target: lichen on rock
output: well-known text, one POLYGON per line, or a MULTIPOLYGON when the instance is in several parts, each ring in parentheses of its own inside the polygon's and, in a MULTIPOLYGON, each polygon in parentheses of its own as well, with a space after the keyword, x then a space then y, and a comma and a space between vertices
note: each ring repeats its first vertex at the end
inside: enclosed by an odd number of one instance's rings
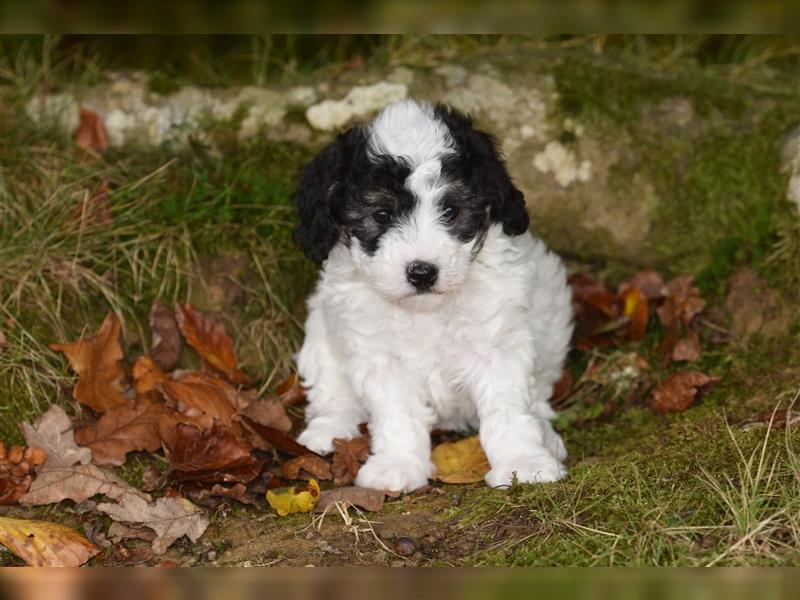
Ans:
POLYGON ((317 130, 330 131, 342 127, 356 117, 361 117, 375 111, 392 102, 406 98, 408 94, 408 86, 404 83, 394 83, 386 81, 382 81, 371 85, 353 87, 342 100, 328 99, 309 107, 306 112, 307 121, 317 130))

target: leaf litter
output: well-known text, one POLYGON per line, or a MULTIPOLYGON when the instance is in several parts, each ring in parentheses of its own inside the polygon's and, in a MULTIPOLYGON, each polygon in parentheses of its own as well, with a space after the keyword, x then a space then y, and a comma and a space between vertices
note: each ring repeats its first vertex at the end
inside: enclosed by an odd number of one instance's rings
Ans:
MULTIPOLYGON (((208 526, 209 518, 202 506, 212 508, 222 500, 254 504, 265 500, 279 515, 326 510, 331 506, 354 506, 370 511, 381 511, 386 492, 351 486, 370 451, 370 437, 365 425, 359 438, 334 440, 334 454, 323 458, 295 441, 292 432, 296 426, 285 409, 304 402, 306 393, 295 373, 278 385, 274 392, 262 395, 248 387, 252 380, 239 368, 232 340, 221 321, 186 304, 176 304, 174 310, 156 301, 149 315, 152 337, 149 354, 134 358, 129 378, 124 365, 120 320, 110 312, 96 334, 84 336, 79 341, 50 345, 53 350, 64 353, 78 377, 72 395, 85 409, 76 427, 61 407, 53 406, 32 425, 21 424, 29 447, 37 449, 36 459, 14 468, 13 494, 22 505, 49 504, 69 499, 82 504, 98 494, 107 500, 89 504, 113 519, 105 544, 116 544, 104 564, 125 564, 148 559, 148 552, 129 551, 119 544, 127 538, 152 541, 151 557, 162 553, 181 536, 196 542, 208 526), (103 467, 124 466, 130 453, 163 453, 169 468, 164 472, 150 465, 145 471, 143 490, 134 488, 103 467), (203 358, 203 371, 179 370, 185 344, 203 358), (147 491, 165 494, 154 501, 147 491)), ((589 354, 624 345, 641 343, 657 315, 665 333, 661 343, 669 345, 666 363, 699 359, 701 340, 697 317, 706 307, 690 277, 678 277, 666 284, 656 272, 644 271, 617 285, 616 293, 585 272, 570 277, 576 321, 575 348, 589 354)), ((574 403, 585 385, 614 387, 627 377, 633 381, 636 396, 653 387, 648 361, 632 351, 630 367, 602 366, 602 355, 591 354, 588 368, 577 380, 567 367, 558 386, 558 402, 574 403)), ((445 483, 475 483, 481 481, 490 467, 477 436, 437 445, 432 452, 437 481, 445 483)), ((716 378, 696 372, 670 374, 650 395, 650 405, 658 412, 685 410, 716 378)), ((0 487, 5 464, 21 465, 0 455, 0 487)))

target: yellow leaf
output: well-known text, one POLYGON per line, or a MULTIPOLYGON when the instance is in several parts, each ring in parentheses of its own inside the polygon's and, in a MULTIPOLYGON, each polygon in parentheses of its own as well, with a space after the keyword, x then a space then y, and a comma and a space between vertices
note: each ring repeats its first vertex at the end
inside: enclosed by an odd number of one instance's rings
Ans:
POLYGON ((313 510, 319 500, 320 494, 320 488, 318 482, 312 479, 305 484, 300 484, 292 487, 278 488, 274 490, 268 490, 266 494, 267 501, 277 512, 279 516, 286 516, 290 514, 309 512, 313 510))
POLYGON ((0 543, 22 559, 30 566, 69 567, 80 566, 101 551, 80 533, 64 526, 47 522, 0 517, 0 543))
POLYGON ((434 479, 447 483, 461 484, 479 482, 483 480, 490 467, 488 460, 480 444, 478 435, 455 442, 441 443, 432 450, 432 458, 437 470, 434 479))

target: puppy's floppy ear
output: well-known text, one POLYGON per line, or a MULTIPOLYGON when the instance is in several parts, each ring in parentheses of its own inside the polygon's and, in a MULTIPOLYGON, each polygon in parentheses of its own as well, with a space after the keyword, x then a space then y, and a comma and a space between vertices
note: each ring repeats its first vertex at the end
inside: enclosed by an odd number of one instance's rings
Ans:
POLYGON ((493 198, 490 211, 490 217, 492 221, 502 223, 504 233, 514 236, 524 234, 529 226, 529 217, 523 193, 515 187, 502 162, 498 159, 500 170, 497 175, 500 192, 493 198))
POLYGON ((309 163, 301 171, 293 199, 300 221, 294 232, 293 239, 307 256, 318 263, 324 261, 332 249, 340 239, 341 225, 336 218, 337 211, 343 200, 344 181, 349 171, 356 150, 364 141, 363 131, 357 126, 340 135, 309 163))
POLYGON ((470 117, 450 107, 440 104, 435 107, 435 113, 447 126, 461 155, 461 158, 445 159, 444 163, 450 163, 453 168, 461 170, 463 176, 482 194, 490 200, 490 221, 502 224, 504 233, 508 235, 519 235, 528 230, 529 218, 522 192, 515 187, 508 173, 493 136, 475 129, 470 117))

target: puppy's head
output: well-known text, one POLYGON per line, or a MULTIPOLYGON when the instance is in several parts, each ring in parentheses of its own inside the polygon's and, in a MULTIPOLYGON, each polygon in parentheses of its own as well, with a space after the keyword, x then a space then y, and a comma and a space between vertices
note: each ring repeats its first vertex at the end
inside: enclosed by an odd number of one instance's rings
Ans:
POLYGON ((464 283, 491 224, 500 224, 506 235, 520 235, 528 229, 528 217, 522 193, 515 188, 496 149, 493 137, 474 129, 469 118, 445 106, 405 101, 389 105, 368 126, 357 126, 340 135, 302 170, 294 200, 301 220, 294 238, 308 256, 321 263, 338 244, 349 253, 356 267, 373 288, 389 300, 421 307, 433 306, 464 283))

